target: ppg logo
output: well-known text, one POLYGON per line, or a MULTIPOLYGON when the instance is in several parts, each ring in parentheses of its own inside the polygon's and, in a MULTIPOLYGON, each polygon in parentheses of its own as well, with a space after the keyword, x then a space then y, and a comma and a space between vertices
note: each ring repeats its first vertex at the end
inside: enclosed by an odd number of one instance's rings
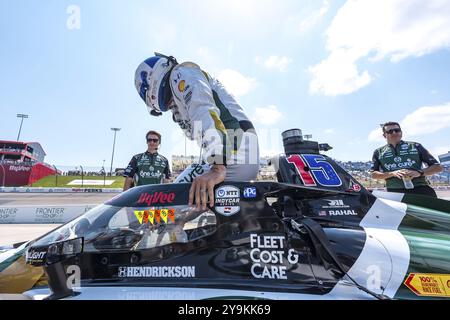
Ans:
POLYGON ((256 187, 246 187, 243 192, 244 198, 255 198, 256 196, 256 187))

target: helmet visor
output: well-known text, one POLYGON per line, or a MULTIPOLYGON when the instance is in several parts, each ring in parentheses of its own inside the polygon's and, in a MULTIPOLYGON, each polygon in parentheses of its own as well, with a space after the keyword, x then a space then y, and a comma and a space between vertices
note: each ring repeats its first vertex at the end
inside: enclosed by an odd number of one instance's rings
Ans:
POLYGON ((162 79, 158 94, 158 104, 160 108, 160 110, 164 112, 168 110, 169 103, 172 97, 169 80, 170 74, 170 72, 167 72, 162 79))
POLYGON ((146 96, 149 89, 149 85, 147 79, 147 73, 146 71, 142 71, 140 72, 141 84, 139 90, 139 94, 141 98, 145 101, 146 101, 146 96))

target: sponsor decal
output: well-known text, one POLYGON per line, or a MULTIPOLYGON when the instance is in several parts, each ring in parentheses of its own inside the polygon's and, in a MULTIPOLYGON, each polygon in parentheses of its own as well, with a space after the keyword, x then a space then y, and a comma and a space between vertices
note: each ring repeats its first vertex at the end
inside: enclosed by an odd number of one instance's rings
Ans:
POLYGON ((157 83, 158 85, 158 81, 156 80, 154 80, 152 85, 152 89, 151 93, 152 95, 152 99, 155 100, 156 98, 156 92, 158 88, 157 83))
POLYGON ((185 88, 185 80, 181 80, 178 85, 178 89, 180 92, 184 92, 185 88))
POLYGON ((350 190, 356 192, 360 192, 361 190, 361 186, 357 183, 351 179, 350 178, 349 189, 350 190))
POLYGON ((39 222, 52 221, 56 219, 61 219, 63 216, 65 208, 61 207, 54 207, 52 208, 36 208, 35 213, 35 222, 39 222))
POLYGON ((9 167, 9 171, 20 172, 27 172, 31 170, 31 167, 19 165, 10 165, 9 167))
POLYGON ((319 216, 327 216, 327 212, 324 210, 320 210, 318 213, 319 216))
POLYGON ((239 188, 229 185, 225 185, 227 186, 222 186, 216 189, 215 196, 215 210, 219 213, 225 216, 230 216, 240 211, 240 192, 239 188))
POLYGON ((191 100, 192 96, 192 91, 188 91, 186 95, 184 97, 184 101, 187 106, 191 100))
POLYGON ((323 209, 334 208, 350 208, 350 206, 344 203, 344 201, 339 199, 335 199, 331 200, 327 199, 323 199, 328 202, 328 205, 326 205, 322 206, 323 209))
POLYGON ((359 214, 353 210, 329 210, 328 213, 331 216, 350 216, 348 215, 355 216, 359 214))
POLYGON ((410 168, 417 162, 414 160, 408 159, 406 160, 408 161, 404 162, 389 164, 385 164, 386 169, 389 171, 390 171, 401 168, 410 168))
POLYGON ((252 262, 251 273, 254 278, 261 279, 287 279, 287 275, 286 273, 289 265, 291 266, 297 264, 299 261, 299 254, 293 249, 287 249, 285 245, 286 241, 284 236, 272 236, 266 235, 250 234, 250 242, 252 250, 250 252, 250 257, 252 262))
POLYGON ((355 210, 351 209, 353 210, 347 209, 348 210, 342 209, 344 210, 319 210, 318 213, 319 216, 357 216, 358 214, 355 210))
POLYGON ((160 224, 161 220, 166 224, 170 223, 170 222, 174 223, 175 221, 175 209, 156 209, 152 210, 135 210, 134 213, 140 224, 160 224))
POLYGON ((243 194, 244 198, 255 198, 257 195, 256 191, 256 187, 248 187, 244 188, 243 194))
POLYGON ((209 170, 209 165, 192 164, 189 168, 185 169, 176 179, 175 182, 178 183, 192 183, 194 179, 195 178, 203 174, 208 170, 209 170))
POLYGON ((174 222, 175 222, 175 210, 173 209, 169 209, 168 212, 168 217, 169 221, 174 222))
POLYGON ((408 144, 403 144, 401 147, 401 149, 405 150, 408 149, 408 144))
POLYGON ((338 187, 342 185, 342 181, 338 174, 331 164, 327 161, 325 157, 321 155, 311 154, 305 154, 301 155, 295 154, 297 155, 291 155, 285 159, 287 162, 293 164, 298 174, 302 181, 304 186, 317 186, 317 184, 327 187, 338 187))
POLYGON ((151 206, 154 204, 160 204, 173 203, 173 202, 175 198, 175 193, 171 192, 172 193, 154 192, 153 194, 143 193, 141 193, 137 202, 139 204, 145 203, 149 206, 151 206))
POLYGON ((155 172, 153 167, 150 167, 149 170, 151 171, 146 171, 140 170, 139 172, 139 176, 142 178, 160 178, 162 174, 162 172, 158 170, 156 171, 155 172))
POLYGON ((118 277, 123 278, 195 278, 196 274, 195 266, 170 266, 148 267, 143 266, 141 267, 118 267, 118 277))
POLYGON ((168 213, 168 209, 161 209, 160 212, 160 217, 164 223, 166 223, 167 225, 168 213))
POLYGON ((72 188, 71 190, 72 192, 76 192, 93 193, 99 193, 103 192, 103 189, 87 188, 72 188))
POLYGON ((0 208, 0 223, 11 222, 15 220, 18 210, 18 208, 0 208))
POLYGON ((409 289, 419 296, 449 297, 450 297, 450 274, 428 274, 410 273, 408 277, 404 283, 409 289))
POLYGON ((401 162, 402 158, 400 157, 396 157, 395 156, 394 161, 397 163, 401 162))
POLYGON ((32 249, 28 249, 26 252, 25 259, 27 263, 39 263, 44 261, 45 256, 47 252, 45 251, 36 251, 32 249))

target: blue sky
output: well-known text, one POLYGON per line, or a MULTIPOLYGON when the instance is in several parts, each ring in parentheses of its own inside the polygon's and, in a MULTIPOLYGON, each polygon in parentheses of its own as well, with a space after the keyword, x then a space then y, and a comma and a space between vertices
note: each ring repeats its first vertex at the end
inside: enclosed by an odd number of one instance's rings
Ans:
MULTIPOLYGON (((27 113, 20 140, 40 142, 47 153, 46 162, 58 165, 101 166, 103 159, 109 168, 113 139, 112 127, 122 128, 117 136, 114 166, 125 167, 133 154, 146 150, 145 133, 150 129, 161 131, 163 138, 161 153, 169 158, 173 154, 184 154, 184 137, 168 113, 158 118, 151 117, 134 89, 134 71, 138 64, 156 51, 173 55, 180 61, 193 61, 221 81, 235 95, 254 123, 260 135, 262 155, 283 152, 279 134, 286 129, 297 127, 321 142, 327 142, 335 148, 327 154, 341 160, 370 160, 373 150, 383 144, 377 124, 390 120, 402 122, 405 139, 420 142, 436 156, 450 150, 450 1, 435 0, 425 1, 398 0, 322 1, 315 0, 255 1, 112 1, 108 0, 72 1, 18 1, 0 2, 0 37, 1 41, 0 78, 1 139, 16 140, 20 122, 16 113, 27 113)), ((187 148, 189 154, 198 154, 198 149, 192 142, 187 148)))

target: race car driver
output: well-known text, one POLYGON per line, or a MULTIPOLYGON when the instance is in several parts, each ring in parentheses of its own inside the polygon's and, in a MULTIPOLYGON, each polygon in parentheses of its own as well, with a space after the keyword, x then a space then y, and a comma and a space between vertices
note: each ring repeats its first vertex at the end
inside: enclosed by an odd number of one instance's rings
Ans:
POLYGON ((259 150, 257 136, 253 125, 235 99, 224 87, 219 81, 213 78, 196 64, 191 62, 178 63, 175 58, 155 53, 156 55, 147 59, 138 66, 135 75, 135 85, 140 97, 144 100, 151 115, 158 116, 169 110, 172 112, 172 118, 181 128, 190 140, 196 140, 203 152, 203 160, 211 166, 208 172, 194 179, 189 194, 189 205, 194 204, 194 199, 198 209, 206 210, 209 197, 209 205, 214 206, 214 186, 224 181, 246 181, 256 179, 259 169, 259 150))

